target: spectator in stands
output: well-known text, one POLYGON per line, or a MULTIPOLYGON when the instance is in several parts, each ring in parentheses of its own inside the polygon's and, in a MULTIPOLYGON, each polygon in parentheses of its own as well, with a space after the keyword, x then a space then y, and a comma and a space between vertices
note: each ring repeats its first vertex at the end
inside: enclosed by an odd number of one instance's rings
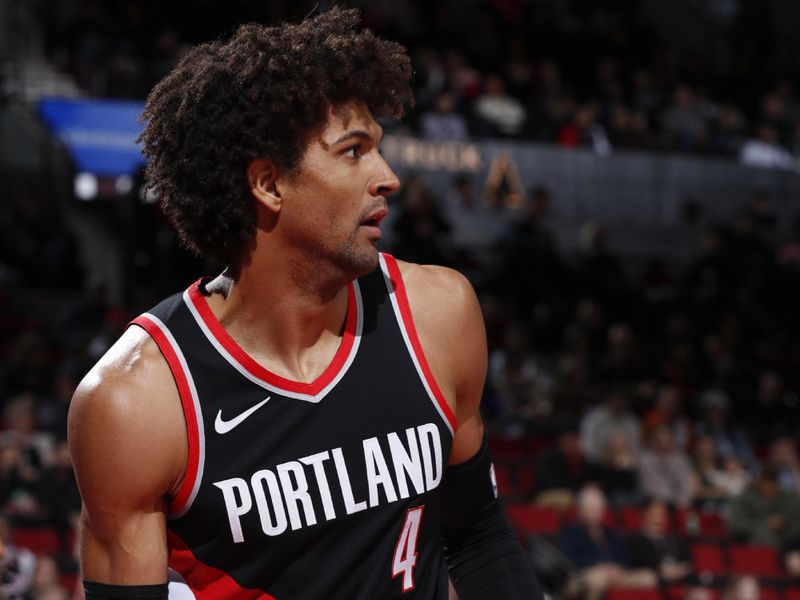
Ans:
MULTIPOLYGON (((607 228, 601 224, 590 222, 581 227, 578 238, 579 250, 573 283, 578 284, 581 297, 595 298, 610 317, 620 319, 629 318, 629 312, 631 295, 630 286, 623 268, 619 254, 610 246, 607 228)), ((635 371, 625 375, 634 377, 641 375, 638 365, 635 371)), ((644 357, 638 353, 635 358, 639 363, 644 357)))
POLYGON ((12 543, 10 526, 4 517, 0 516, 0 597, 4 600, 25 600, 32 584, 37 561, 33 553, 26 549, 17 547, 12 543))
POLYGON ((416 101, 421 106, 427 107, 432 105, 439 94, 444 92, 447 84, 447 77, 441 55, 435 50, 427 46, 422 46, 414 53, 413 62, 415 66, 414 81, 415 88, 414 92, 416 101))
POLYGON ((667 146, 681 150, 688 151, 699 150, 707 141, 709 129, 702 103, 690 86, 684 83, 679 83, 673 93, 672 103, 666 108, 661 117, 661 123, 667 146))
POLYGON ((555 368, 553 397, 554 415, 564 422, 577 422, 584 411, 586 399, 589 395, 588 374, 588 367, 584 357, 575 353, 565 353, 559 357, 555 368))
POLYGON ((693 474, 691 465, 686 454, 675 446, 672 430, 666 425, 662 424, 654 429, 649 439, 649 447, 640 452, 639 471, 640 493, 644 496, 659 499, 675 507, 685 508, 691 505, 693 498, 693 474))
POLYGON ((719 458, 724 461, 733 456, 738 458, 749 471, 754 472, 758 470, 759 464, 754 454, 750 443, 743 429, 729 418, 729 412, 730 400, 728 394, 722 390, 710 389, 703 393, 700 398, 700 404, 703 411, 701 420, 697 421, 694 426, 694 432, 696 436, 710 435, 714 440, 719 458))
MULTIPOLYGON (((630 324, 618 322, 612 324, 607 330, 607 346, 605 352, 599 357, 597 377, 602 381, 615 382, 625 382, 632 383, 643 379, 647 375, 648 365, 635 330, 630 324)), ((618 306, 615 310, 621 310, 618 306)))
POLYGON ((738 155, 744 139, 744 133, 746 126, 746 119, 739 109, 734 104, 729 102, 722 105, 713 120, 709 146, 711 150, 732 157, 734 157, 738 155))
POLYGON ((38 430, 35 418, 37 396, 32 393, 23 393, 9 401, 5 406, 3 413, 3 421, 6 429, 0 434, 0 442, 13 441, 19 448, 23 461, 34 469, 41 469, 48 464, 52 456, 54 442, 51 434, 38 430))
POLYGON ((53 585, 55 586, 50 586, 39 591, 33 596, 33 600, 70 600, 70 595, 66 589, 59 585, 53 585))
POLYGON ((536 474, 534 493, 534 499, 537 504, 554 506, 560 509, 565 509, 573 504, 575 494, 587 481, 587 467, 580 448, 577 430, 573 428, 568 428, 559 433, 556 443, 549 448, 543 451, 537 460, 534 473, 536 474))
POLYGON ((764 122, 759 125, 754 136, 749 139, 742 145, 739 157, 740 163, 746 166, 773 169, 792 169, 796 167, 796 163, 790 152, 780 144, 777 130, 771 124, 764 122))
POLYGON ((617 104, 611 108, 608 133, 609 141, 612 147, 619 150, 631 150, 647 148, 651 143, 648 133, 649 128, 646 115, 639 112, 633 112, 626 106, 622 104, 617 104))
POLYGON ((605 129, 597 120, 597 107, 591 102, 578 107, 571 121, 563 126, 558 136, 558 143, 561 147, 570 149, 585 147, 590 149, 600 156, 606 156, 611 153, 612 147, 605 129))
POLYGON ((491 353, 489 361, 489 374, 501 405, 501 417, 498 423, 502 422, 507 434, 522 433, 538 418, 548 415, 552 407, 547 388, 547 377, 543 376, 542 368, 531 350, 528 336, 525 327, 518 323, 507 329, 502 347, 496 349, 491 353))
POLYGON ((782 561, 788 575, 794 578, 800 578, 800 537, 796 537, 788 542, 780 549, 782 561))
POLYGON ((731 579, 725 589, 722 595, 722 600, 760 600, 761 596, 760 585, 757 578, 749 575, 738 576, 731 579))
POLYGON ((592 463, 589 467, 590 479, 596 481, 604 491, 613 507, 627 506, 635 503, 639 500, 638 479, 638 458, 631 450, 627 436, 621 431, 615 431, 608 438, 606 451, 601 461, 592 463))
POLYGON ((760 445, 770 443, 776 435, 783 436, 797 430, 798 420, 796 395, 788 390, 784 376, 780 372, 773 370, 767 370, 760 374, 758 381, 755 400, 749 410, 745 413, 751 433, 755 442, 760 445))
POLYGON ((683 450, 688 450, 690 444, 691 424, 683 409, 683 403, 681 393, 677 387, 667 384, 663 384, 658 387, 654 406, 642 417, 642 437, 647 440, 653 431, 661 425, 665 425, 671 430, 676 447, 683 450))
POLYGON ((776 471, 771 466, 767 466, 762 471, 758 478, 739 495, 731 500, 727 519, 729 528, 733 535, 748 542, 767 544, 779 547, 791 541, 800 534, 800 497, 795 493, 781 490, 776 471))
POLYGON ((49 515, 49 521, 60 533, 62 540, 66 540, 70 531, 74 529, 79 519, 81 508, 81 499, 73 472, 71 458, 66 440, 62 440, 56 447, 51 465, 42 473, 41 485, 43 500, 47 507, 49 515))
POLYGON ((30 465, 16 440, 11 438, 0 442, 0 507, 2 514, 13 515, 18 519, 34 523, 40 522, 46 515, 40 496, 41 481, 39 471, 30 465))
POLYGON ((475 210, 480 202, 471 178, 466 175, 458 175, 453 178, 450 188, 445 197, 445 200, 447 208, 454 211, 470 211, 475 210))
POLYGON ((394 251, 405 260, 429 264, 445 264, 451 226, 439 208, 436 197, 426 185, 414 190, 409 190, 404 199, 404 204, 392 227, 396 237, 394 251))
POLYGON ((800 459, 794 439, 788 436, 783 436, 774 440, 769 446, 768 459, 768 463, 777 473, 779 486, 783 490, 791 493, 800 494, 800 459))
POLYGON ((60 572, 58 564, 54 558, 45 555, 38 557, 35 571, 33 577, 31 588, 31 595, 35 599, 44 597, 54 599, 64 597, 68 597, 66 590, 61 586, 60 572))
POLYGON ((506 94, 505 89, 505 84, 501 76, 494 74, 486 76, 484 93, 475 101, 475 112, 481 124, 482 128, 487 135, 516 136, 520 134, 526 118, 526 111, 518 100, 506 94))
POLYGON ((450 92, 442 92, 436 97, 432 111, 427 112, 421 117, 422 133, 424 138, 436 141, 466 141, 469 136, 466 121, 463 116, 455 111, 455 100, 450 92))
POLYGON ((722 462, 722 471, 719 477, 718 484, 727 494, 729 499, 734 497, 743 492, 752 479, 751 473, 745 468, 740 459, 736 456, 730 456, 722 462))
POLYGON ((547 290, 554 286, 562 287, 565 273, 548 220, 552 201, 550 189, 544 186, 537 185, 528 192, 521 210, 509 224, 504 227, 496 241, 496 248, 499 255, 498 278, 498 286, 504 289, 516 299, 520 307, 529 306, 539 300, 546 298, 547 290))
POLYGON ((617 431, 626 437, 628 446, 633 454, 638 454, 640 445, 640 428, 638 420, 628 408, 628 396, 625 390, 618 388, 607 390, 605 401, 587 412, 580 424, 580 434, 581 446, 586 457, 593 462, 602 462, 609 446, 609 440, 617 431))
POLYGON ((622 538, 617 531, 603 524, 606 510, 606 499, 601 489, 595 485, 586 485, 579 493, 577 501, 578 520, 562 529, 559 541, 559 547, 566 557, 574 563, 578 570, 575 579, 568 584, 569 589, 578 588, 587 600, 599 600, 610 587, 650 587, 656 584, 656 575, 651 569, 629 569, 629 559, 622 538))
POLYGON ((643 509, 641 531, 630 536, 626 542, 631 567, 648 569, 657 573, 660 580, 665 583, 686 582, 692 579, 693 568, 688 547, 682 539, 669 532, 669 513, 667 505, 662 500, 650 499, 643 509))
MULTIPOLYGON (((746 472, 740 468, 742 475, 736 478, 734 470, 727 472, 721 468, 714 440, 710 435, 704 435, 695 439, 693 450, 693 494, 696 505, 704 509, 717 510, 724 506, 730 498, 741 493, 747 483, 746 472)), ((735 457, 729 457, 728 461, 734 461, 741 467, 739 460, 735 457)))

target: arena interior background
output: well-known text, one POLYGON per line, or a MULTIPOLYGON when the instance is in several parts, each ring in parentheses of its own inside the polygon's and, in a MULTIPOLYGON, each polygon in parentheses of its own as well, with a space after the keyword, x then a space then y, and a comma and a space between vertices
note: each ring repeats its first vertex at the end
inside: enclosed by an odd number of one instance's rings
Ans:
MULTIPOLYGON (((655 589, 611 589, 608 598, 754 597, 800 599, 800 460, 798 456, 800 369, 800 6, 795 0, 379 0, 342 2, 362 9, 366 26, 409 47, 414 69, 415 104, 400 123, 385 123, 384 155, 404 181, 385 226, 382 247, 403 259, 448 265, 466 273, 479 293, 488 332, 491 365, 483 404, 507 511, 555 598, 566 580, 587 566, 570 554, 569 532, 581 523, 575 495, 588 483, 598 484, 609 502, 606 523, 623 545, 640 531, 646 499, 662 498, 670 517, 661 539, 680 544, 692 571, 655 589), (777 477, 781 502, 765 499, 757 484, 765 475, 777 477), (781 526, 765 525, 778 512, 781 526)), ((197 260, 179 248, 144 185, 136 140, 141 101, 190 45, 222 36, 246 21, 297 20, 331 3, 245 0, 179 2, 79 0, 0 0, 0 509, 5 520, 0 597, 25 578, 24 598, 67 598, 76 593, 75 525, 80 505, 65 444, 66 412, 75 385, 136 314, 218 266, 197 260), (27 582, 23 547, 37 555, 35 571, 27 582)), ((618 559, 625 569, 640 566, 630 551, 618 559)))

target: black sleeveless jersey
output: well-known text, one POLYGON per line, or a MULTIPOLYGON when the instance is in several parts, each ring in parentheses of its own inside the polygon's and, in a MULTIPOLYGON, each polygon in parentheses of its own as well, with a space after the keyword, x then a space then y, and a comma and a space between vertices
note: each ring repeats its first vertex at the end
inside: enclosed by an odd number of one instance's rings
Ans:
POLYGON ((275 598, 279 600, 416 598, 447 600, 447 572, 440 541, 440 487, 450 450, 456 421, 427 365, 412 321, 407 297, 395 259, 381 254, 379 269, 349 285, 346 322, 339 348, 328 368, 312 383, 300 383, 277 376, 258 364, 227 334, 208 306, 203 279, 132 321, 151 335, 169 364, 179 391, 188 430, 189 458, 182 487, 171 502, 168 529, 170 599, 275 598))

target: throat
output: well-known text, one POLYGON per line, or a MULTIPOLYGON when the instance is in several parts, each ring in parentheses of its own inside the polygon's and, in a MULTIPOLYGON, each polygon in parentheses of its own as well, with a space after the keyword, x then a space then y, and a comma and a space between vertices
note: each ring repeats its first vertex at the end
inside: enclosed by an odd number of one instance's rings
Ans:
POLYGON ((348 332, 348 324, 354 320, 348 317, 348 312, 357 308, 349 306, 355 296, 353 284, 343 287, 328 303, 309 302, 308 296, 286 293, 265 295, 249 292, 237 283, 229 286, 215 280, 206 287, 211 294, 207 299, 209 307, 233 345, 263 369, 282 378, 301 383, 311 383, 322 374, 333 361, 348 332))

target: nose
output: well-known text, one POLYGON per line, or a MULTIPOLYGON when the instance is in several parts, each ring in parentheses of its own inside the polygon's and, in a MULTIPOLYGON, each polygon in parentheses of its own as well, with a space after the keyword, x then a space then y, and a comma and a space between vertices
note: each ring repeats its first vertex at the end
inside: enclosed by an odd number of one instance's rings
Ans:
POLYGON ((375 196, 388 196, 396 192, 400 186, 400 181, 394 172, 382 156, 378 153, 378 164, 377 173, 369 189, 370 195, 375 196))

